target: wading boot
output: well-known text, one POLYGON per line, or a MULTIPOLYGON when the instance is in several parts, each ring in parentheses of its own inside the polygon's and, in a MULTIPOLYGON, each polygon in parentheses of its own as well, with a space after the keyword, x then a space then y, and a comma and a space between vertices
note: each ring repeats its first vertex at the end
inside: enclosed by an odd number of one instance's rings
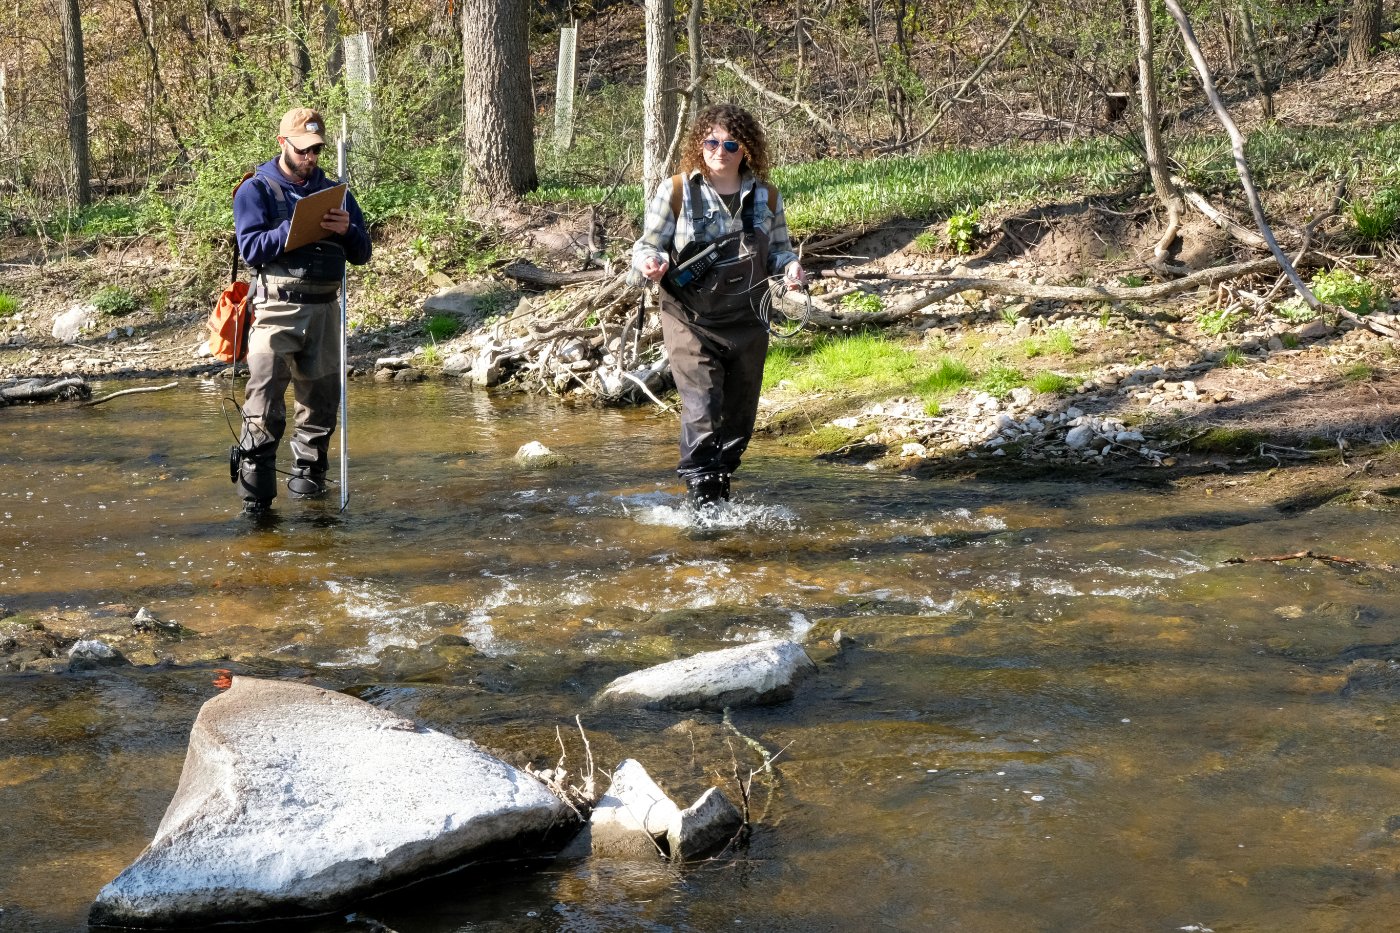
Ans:
POLYGON ((275 455, 271 457, 265 456, 254 457, 240 450, 238 467, 235 478, 244 506, 244 514, 259 515, 268 512, 277 493, 276 482, 275 455))
POLYGON ((721 474, 705 474, 700 476, 687 479, 688 493, 689 500, 696 509, 704 509, 714 507, 716 503, 723 499, 727 499, 728 487, 727 477, 721 474))
POLYGON ((327 490, 324 472, 298 466, 287 482, 287 486, 291 499, 311 499, 323 497, 327 490))

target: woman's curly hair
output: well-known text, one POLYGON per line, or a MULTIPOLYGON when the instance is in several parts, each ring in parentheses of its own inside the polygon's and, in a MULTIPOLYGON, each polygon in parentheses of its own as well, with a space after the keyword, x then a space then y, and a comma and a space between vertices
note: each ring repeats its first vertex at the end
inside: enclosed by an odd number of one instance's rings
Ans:
POLYGON ((683 173, 688 174, 698 168, 707 178, 710 173, 703 159, 703 141, 708 137, 712 126, 719 125, 743 146, 744 158, 740 165, 741 174, 746 168, 760 180, 767 181, 770 168, 765 134, 757 119, 746 110, 736 105, 727 103, 707 107, 698 114, 690 127, 682 154, 680 168, 683 173))

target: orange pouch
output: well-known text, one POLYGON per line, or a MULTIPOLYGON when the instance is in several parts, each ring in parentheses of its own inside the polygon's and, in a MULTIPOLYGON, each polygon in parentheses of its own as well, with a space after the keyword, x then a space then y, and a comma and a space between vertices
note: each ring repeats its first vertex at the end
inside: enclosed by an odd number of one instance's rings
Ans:
POLYGON ((224 362, 235 362, 243 360, 247 354, 247 340, 253 319, 248 282, 238 281, 227 286, 220 295, 207 323, 210 334, 208 343, 212 356, 224 362))

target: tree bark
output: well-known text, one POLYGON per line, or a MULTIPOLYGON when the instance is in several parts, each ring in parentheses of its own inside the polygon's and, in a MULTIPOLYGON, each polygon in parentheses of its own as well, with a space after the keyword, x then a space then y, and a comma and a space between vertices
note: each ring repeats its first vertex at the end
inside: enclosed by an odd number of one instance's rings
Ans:
POLYGON ((1145 157, 1156 195, 1167 211, 1167 224, 1162 236, 1154 248, 1155 259, 1162 260, 1177 237, 1183 210, 1183 203, 1180 193, 1171 181, 1161 131, 1154 58, 1155 40, 1151 4, 1151 0, 1136 0, 1139 84, 1145 157))
POLYGON ((464 166, 462 191, 467 208, 512 203, 537 186, 533 142, 534 114, 530 76, 528 40, 529 6, 525 0, 465 0, 462 13, 464 69, 464 166))
POLYGON ((1263 117, 1265 121, 1272 123, 1274 119, 1274 104, 1271 90, 1265 73, 1263 54, 1257 39, 1252 16, 1247 2, 1241 4, 1240 9, 1242 30, 1248 56, 1258 92, 1260 96, 1263 117))
POLYGON ((1371 60, 1381 41, 1381 31, 1383 8, 1383 0, 1353 0, 1347 52, 1348 64, 1354 67, 1363 65, 1371 60))
POLYGON ((675 54, 674 27, 674 0, 646 0, 646 43, 647 65, 644 96, 643 131, 643 196, 649 198, 669 172, 667 153, 675 114, 674 93, 674 64, 675 54))
POLYGON ((66 66, 66 100, 69 144, 73 165, 76 200, 79 206, 86 206, 91 200, 89 139, 88 134, 88 106, 81 18, 78 0, 60 0, 59 5, 66 66))
POLYGON ((701 20, 703 13, 703 0, 691 0, 687 21, 687 38, 689 66, 691 86, 689 97, 689 111, 692 115, 700 113, 704 102, 704 93, 701 86, 704 60, 701 27, 701 20))
POLYGON ((283 8, 286 32, 286 50, 293 88, 299 92, 304 86, 310 71, 309 53, 305 45, 304 36, 305 29, 300 0, 284 0, 283 8))

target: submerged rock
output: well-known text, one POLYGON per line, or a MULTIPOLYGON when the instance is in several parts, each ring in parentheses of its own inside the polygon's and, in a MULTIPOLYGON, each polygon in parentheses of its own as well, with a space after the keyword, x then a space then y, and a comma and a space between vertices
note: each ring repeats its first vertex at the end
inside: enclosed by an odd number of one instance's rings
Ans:
POLYGON ((89 914, 93 924, 163 927, 221 920, 316 914, 334 910, 357 897, 401 885, 426 872, 509 848, 512 855, 538 841, 550 828, 573 821, 572 811, 540 782, 462 740, 427 729, 349 696, 302 684, 236 677, 230 689, 205 703, 194 724, 180 784, 154 838, 137 859, 100 892, 89 914))
POLYGON ((625 675, 608 684, 596 699, 598 703, 639 706, 656 709, 706 709, 718 711, 726 707, 777 703, 792 698, 798 682, 816 667, 801 646, 789 640, 776 639, 703 653, 625 675))

